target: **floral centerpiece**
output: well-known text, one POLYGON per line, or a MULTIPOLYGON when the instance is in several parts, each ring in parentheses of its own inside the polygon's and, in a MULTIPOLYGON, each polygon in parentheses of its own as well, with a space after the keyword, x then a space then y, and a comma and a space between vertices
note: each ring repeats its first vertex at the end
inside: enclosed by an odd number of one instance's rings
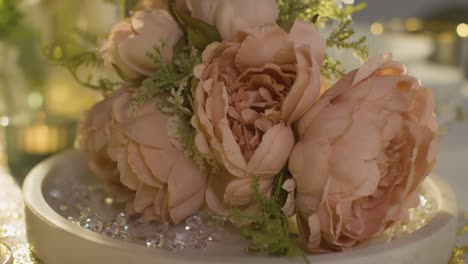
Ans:
POLYGON ((434 167, 437 150, 437 126, 434 116, 434 100, 431 90, 423 86, 416 78, 406 74, 405 67, 387 54, 368 59, 365 38, 355 38, 351 25, 351 14, 362 9, 363 5, 352 6, 352 1, 278 0, 181 0, 159 1, 140 1, 130 15, 116 26, 99 50, 103 63, 117 73, 121 80, 117 81, 101 78, 88 80, 91 87, 103 90, 107 97, 88 112, 80 129, 80 148, 89 154, 91 168, 115 192, 126 201, 129 213, 138 215, 146 221, 161 220, 176 225, 201 210, 208 210, 229 218, 243 236, 252 241, 251 251, 276 255, 299 256, 306 254, 348 250, 379 235, 393 224, 406 217, 408 209, 417 205, 417 188, 434 167), (363 63, 361 67, 346 74, 340 63, 327 54, 327 48, 351 49, 363 63), (299 236, 295 235, 287 219, 296 216, 299 236), (326 39, 322 27, 334 25, 326 39))

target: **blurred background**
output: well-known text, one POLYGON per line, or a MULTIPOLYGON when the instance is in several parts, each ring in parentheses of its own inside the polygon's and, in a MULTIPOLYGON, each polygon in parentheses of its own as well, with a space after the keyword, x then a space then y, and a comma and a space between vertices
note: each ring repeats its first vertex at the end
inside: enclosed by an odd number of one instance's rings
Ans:
POLYGON ((72 147, 75 141, 77 125, 80 116, 100 98, 101 94, 80 86, 67 68, 74 65, 55 65, 46 56, 49 50, 56 45, 64 45, 68 49, 59 51, 75 54, 82 52, 94 52, 98 43, 87 45, 78 42, 89 36, 95 42, 104 38, 119 18, 119 10, 113 1, 93 0, 0 0, 0 82, 0 147, 3 151, 3 163, 8 164, 10 170, 20 183, 32 166, 53 154, 72 147), (80 39, 71 39, 78 31, 88 34, 80 39))
MULTIPOLYGON (((56 43, 67 43, 72 32, 87 32, 97 44, 109 31, 119 18, 119 12, 111 0, 0 0, 0 150, 7 155, 0 155, 0 161, 7 165, 20 183, 31 167, 41 160, 64 149, 72 147, 75 140, 77 123, 83 113, 100 98, 100 94, 80 86, 66 68, 55 65, 49 62, 43 54, 56 43)), ((371 55, 392 51, 394 57, 407 65, 409 72, 418 76, 424 84, 434 90, 437 100, 437 112, 443 134, 452 124, 463 123, 468 109, 468 0, 369 0, 367 9, 355 15, 356 29, 360 35, 367 35, 371 55)), ((344 63, 350 69, 358 66, 359 62, 350 55, 337 51, 333 51, 344 63)), ((91 45, 70 48, 67 52, 80 52, 80 49, 96 49, 91 45)), ((363 0, 355 0, 359 4, 363 0)))

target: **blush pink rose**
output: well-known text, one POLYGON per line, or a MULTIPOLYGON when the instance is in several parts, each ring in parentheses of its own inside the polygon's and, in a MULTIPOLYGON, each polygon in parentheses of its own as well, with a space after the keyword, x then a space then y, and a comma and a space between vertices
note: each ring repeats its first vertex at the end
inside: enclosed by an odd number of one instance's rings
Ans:
POLYGON ((325 44, 313 24, 297 21, 289 34, 276 25, 257 29, 242 40, 211 44, 203 53, 203 64, 196 66, 194 71, 198 82, 194 90, 194 115, 192 122, 197 131, 196 144, 200 152, 217 167, 221 168, 220 175, 211 177, 207 193, 207 203, 211 209, 221 214, 226 214, 231 206, 249 208, 253 206, 252 191, 253 177, 259 177, 261 193, 266 193, 270 191, 273 179, 286 163, 295 141, 292 125, 307 112, 320 95, 320 66, 324 54, 325 44))
POLYGON ((143 77, 151 75, 157 69, 157 65, 147 56, 148 52, 154 53, 154 47, 160 47, 163 61, 170 63, 173 55, 173 48, 183 34, 181 29, 178 24, 168 11, 161 9, 154 9, 150 10, 142 10, 135 13, 131 18, 116 25, 113 29, 108 39, 101 48, 102 57, 109 68, 113 65, 117 66, 125 77, 130 81, 139 79, 143 77), (162 47, 163 40, 166 44, 162 47))
POLYGON ((90 156, 90 167, 93 172, 105 180, 106 187, 122 201, 130 200, 129 211, 133 213, 141 213, 146 220, 166 220, 176 224, 198 211, 204 203, 207 178, 192 162, 184 156, 183 152, 173 145, 167 133, 167 128, 170 117, 158 111, 153 101, 146 103, 139 111, 132 113, 129 108, 132 100, 132 91, 127 88, 122 88, 101 102, 97 104, 89 111, 80 127, 79 134, 80 148, 90 156))
POLYGON ((438 146, 437 139, 437 126, 434 114, 434 99, 431 90, 423 87, 417 79, 405 74, 404 65, 393 61, 390 55, 371 59, 358 70, 351 72, 326 92, 301 120, 299 127, 300 141, 295 147, 289 160, 289 168, 296 182, 296 205, 298 225, 307 247, 312 252, 346 250, 381 233, 385 229, 406 215, 408 208, 417 205, 416 188, 425 178, 435 165, 438 146))
POLYGON ((238 33, 246 31, 253 28, 275 24, 278 18, 278 12, 276 4, 276 0, 193 0, 187 0, 188 7, 191 11, 191 16, 217 27, 223 40, 229 40, 235 37, 238 33))
POLYGON ((88 154, 89 160, 89 167, 92 172, 103 180, 107 190, 117 197, 119 200, 124 201, 128 199, 131 195, 131 191, 120 183, 120 174, 117 167, 117 163, 110 159, 107 153, 107 149, 110 137, 111 119, 111 110, 114 102, 125 90, 121 89, 102 101, 98 103, 86 114, 84 119, 79 128, 78 134, 79 134, 78 138, 80 149, 84 152, 88 154))
POLYGON ((175 147, 168 134, 168 127, 171 117, 161 112, 156 108, 154 100, 146 102, 137 112, 133 112, 129 109, 133 99, 133 93, 127 90, 116 97, 112 102, 111 111, 112 122, 109 135, 109 141, 107 149, 110 159, 116 163, 120 176, 120 182, 129 189, 135 192, 135 196, 130 208, 132 212, 140 213, 153 220, 165 220, 177 224, 198 211, 204 205, 207 178, 190 159, 186 158, 183 151, 175 147))

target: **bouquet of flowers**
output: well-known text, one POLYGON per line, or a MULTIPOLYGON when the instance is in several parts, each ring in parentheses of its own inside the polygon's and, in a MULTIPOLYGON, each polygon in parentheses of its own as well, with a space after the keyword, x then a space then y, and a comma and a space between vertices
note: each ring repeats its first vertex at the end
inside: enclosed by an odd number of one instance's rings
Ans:
POLYGON ((348 250, 380 234, 387 228, 407 215, 408 209, 417 205, 417 188, 434 167, 437 151, 437 126, 434 116, 434 100, 431 90, 424 87, 416 78, 406 74, 405 67, 387 54, 367 59, 360 68, 345 74, 339 62, 327 55, 327 47, 351 48, 359 59, 366 59, 365 38, 354 39, 350 15, 364 7, 347 1, 325 0, 254 0, 154 0, 140 2, 128 18, 116 25, 100 50, 104 63, 115 71, 122 80, 118 82, 99 80, 107 97, 89 111, 80 129, 80 148, 90 155, 90 168, 127 201, 129 213, 140 215, 145 221, 160 220, 176 225, 201 210, 207 209, 230 219, 242 235, 253 241, 253 249, 269 254, 295 256, 304 254, 348 250), (288 218, 296 217, 299 236, 293 235, 288 218), (326 25, 335 25, 325 40, 320 29, 326 25))

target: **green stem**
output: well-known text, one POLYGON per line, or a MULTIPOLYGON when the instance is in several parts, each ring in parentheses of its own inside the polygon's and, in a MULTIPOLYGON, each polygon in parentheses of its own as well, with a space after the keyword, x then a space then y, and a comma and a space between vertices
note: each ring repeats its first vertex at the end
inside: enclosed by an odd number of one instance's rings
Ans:
POLYGON ((126 0, 119 0, 120 12, 120 14, 121 20, 125 20, 127 17, 127 11, 126 0))
MULTIPOLYGON (((8 74, 7 74, 3 72, 1 74, 0 72, 0 77, 2 88, 4 92, 4 97, 5 109, 5 113, 7 116, 12 114, 15 113, 15 98, 13 94, 12 88, 10 85, 9 78, 8 74)), ((4 43, 0 45, 0 53, 2 58, 5 58, 8 51, 6 51, 7 47, 5 45, 4 43)), ((3 65, 2 69, 4 69, 9 66, 3 65)))

